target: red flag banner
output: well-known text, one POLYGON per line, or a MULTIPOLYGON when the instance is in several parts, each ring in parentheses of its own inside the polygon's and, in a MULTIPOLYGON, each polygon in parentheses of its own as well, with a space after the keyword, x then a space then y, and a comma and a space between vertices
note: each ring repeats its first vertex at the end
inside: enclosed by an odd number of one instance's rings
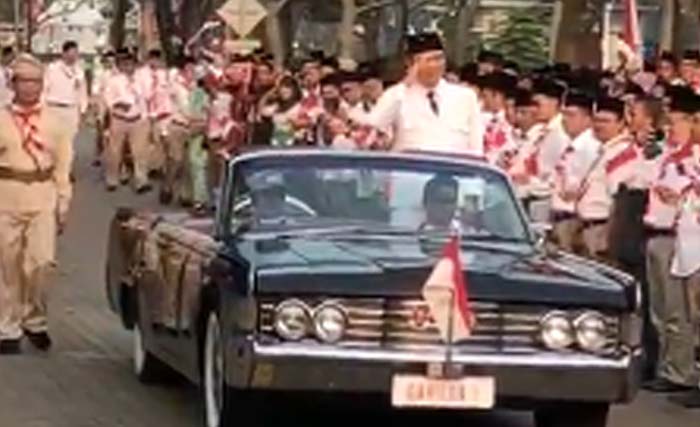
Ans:
POLYGON ((459 236, 453 235, 443 249, 441 256, 423 287, 422 292, 423 298, 427 303, 443 340, 448 343, 450 332, 450 317, 452 320, 452 340, 455 342, 463 340, 469 337, 475 325, 475 317, 470 305, 468 287, 463 271, 460 254, 460 245, 459 236))
POLYGON ((623 38, 628 47, 637 55, 641 54, 642 41, 641 40, 641 33, 639 25, 638 9, 636 0, 624 0, 624 29, 623 38))

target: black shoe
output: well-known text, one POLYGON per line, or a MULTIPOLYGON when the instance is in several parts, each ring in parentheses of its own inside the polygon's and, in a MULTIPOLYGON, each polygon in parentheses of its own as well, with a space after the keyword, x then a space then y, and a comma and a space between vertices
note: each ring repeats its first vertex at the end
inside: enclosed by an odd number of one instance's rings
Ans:
POLYGON ((183 208, 190 208, 193 206, 193 202, 190 200, 180 198, 179 201, 179 205, 183 208))
POLYGON ((173 198, 173 196, 171 192, 165 191, 161 191, 159 197, 159 202, 163 205, 168 205, 172 202, 173 198))
POLYGON ((118 186, 112 185, 107 185, 106 189, 108 193, 109 192, 113 192, 116 191, 117 187, 118 186))
POLYGON ((146 184, 136 189, 136 193, 139 194, 144 194, 149 192, 153 189, 152 188, 150 184, 146 184))
POLYGON ((148 174, 149 179, 156 180, 160 180, 163 176, 163 175, 162 171, 158 170, 151 170, 148 174))
POLYGON ((21 343, 19 339, 7 339, 5 340, 0 340, 0 355, 12 355, 21 354, 21 343))
POLYGON ((25 332, 25 335, 32 344, 38 349, 42 351, 48 351, 52 345, 52 340, 47 332, 41 332, 35 333, 29 332, 25 332))
POLYGON ((656 393, 673 393, 686 392, 692 390, 692 387, 681 385, 674 383, 662 378, 658 378, 643 384, 642 386, 645 390, 656 393))
POLYGON ((684 393, 671 396, 668 397, 668 400, 673 403, 684 407, 688 409, 700 409, 700 389, 695 389, 684 393))

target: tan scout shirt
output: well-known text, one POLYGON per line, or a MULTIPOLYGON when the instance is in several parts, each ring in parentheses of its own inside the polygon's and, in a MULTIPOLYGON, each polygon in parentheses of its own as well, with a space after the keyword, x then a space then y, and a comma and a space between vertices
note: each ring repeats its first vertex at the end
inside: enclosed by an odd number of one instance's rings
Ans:
MULTIPOLYGON (((72 195, 72 186, 70 180, 70 174, 73 158, 72 142, 66 138, 57 119, 50 116, 46 109, 41 109, 38 115, 32 118, 30 122, 37 126, 38 133, 46 148, 43 163, 45 169, 52 170, 52 179, 29 183, 12 179, 0 178, 0 212, 32 212, 57 209, 62 216, 67 213, 72 195)), ((21 173, 38 172, 37 164, 24 147, 21 127, 9 108, 1 108, 0 113, 0 169, 15 171, 21 173)))

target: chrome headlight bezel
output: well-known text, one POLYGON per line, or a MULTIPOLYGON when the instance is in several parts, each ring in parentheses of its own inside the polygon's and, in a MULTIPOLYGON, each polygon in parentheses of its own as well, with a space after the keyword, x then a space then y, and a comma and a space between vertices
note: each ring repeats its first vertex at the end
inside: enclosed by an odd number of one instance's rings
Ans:
POLYGON ((574 327, 567 313, 562 311, 552 311, 543 316, 540 322, 540 340, 547 349, 558 351, 562 351, 568 349, 576 342, 575 331, 574 327))
POLYGON ((573 323, 576 334, 576 341, 578 346, 583 350, 591 353, 598 354, 604 353, 609 342, 608 335, 608 327, 605 316, 599 312, 590 310, 582 313, 575 319, 573 323))
POLYGON ((346 309, 340 304, 334 301, 327 301, 315 308, 313 315, 313 323, 316 336, 319 341, 330 344, 336 343, 343 339, 348 325, 348 317, 346 309), (329 328, 330 324, 336 329, 329 328))
POLYGON ((300 300, 296 299, 289 299, 283 301, 276 306, 275 310, 273 323, 274 329, 278 336, 286 340, 293 341, 298 341, 309 335, 311 331, 310 325, 311 321, 311 311, 307 304, 300 300))

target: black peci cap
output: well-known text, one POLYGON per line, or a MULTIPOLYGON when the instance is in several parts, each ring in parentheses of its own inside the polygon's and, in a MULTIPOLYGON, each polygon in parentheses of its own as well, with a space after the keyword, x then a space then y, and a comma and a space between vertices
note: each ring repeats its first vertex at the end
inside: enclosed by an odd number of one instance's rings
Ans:
POLYGON ((328 75, 322 79, 321 78, 320 85, 323 86, 333 86, 340 87, 344 80, 343 76, 339 73, 334 73, 328 75))
POLYGON ((565 86, 551 79, 545 78, 536 81, 533 88, 533 94, 538 95, 542 95, 552 99, 561 100, 566 90, 565 86))
POLYGON ((608 97, 604 96, 597 99, 595 103, 595 112, 611 112, 615 114, 620 118, 624 117, 625 106, 624 102, 616 98, 608 97))
POLYGON ((413 55, 431 51, 440 50, 440 51, 444 50, 442 42, 438 34, 434 33, 424 33, 407 37, 407 54, 413 55))
POLYGON ((593 97, 583 92, 579 91, 572 91, 567 94, 565 98, 564 105, 570 107, 577 107, 590 113, 593 111, 594 101, 593 97))
POLYGON ((669 62, 675 65, 676 65, 678 61, 677 58, 672 52, 668 51, 663 51, 659 56, 659 61, 669 62))
POLYGON ((683 53, 682 59, 684 60, 693 61, 700 61, 700 52, 699 50, 689 49, 690 50, 685 50, 683 53))
POLYGON ((532 96, 532 92, 522 88, 518 88, 514 90, 514 98, 516 107, 527 107, 535 105, 532 96))
POLYGON ((492 91, 501 93, 506 94, 510 91, 516 86, 517 82, 515 78, 506 74, 502 72, 496 72, 483 76, 481 86, 484 89, 492 90, 492 91))
POLYGON ((679 112, 689 114, 694 114, 700 110, 700 98, 690 89, 686 87, 680 87, 680 86, 670 92, 670 101, 669 110, 672 112, 679 112))
POLYGON ((480 86, 481 83, 478 72, 478 65, 475 63, 468 63, 461 67, 460 72, 460 80, 474 86, 480 86))

